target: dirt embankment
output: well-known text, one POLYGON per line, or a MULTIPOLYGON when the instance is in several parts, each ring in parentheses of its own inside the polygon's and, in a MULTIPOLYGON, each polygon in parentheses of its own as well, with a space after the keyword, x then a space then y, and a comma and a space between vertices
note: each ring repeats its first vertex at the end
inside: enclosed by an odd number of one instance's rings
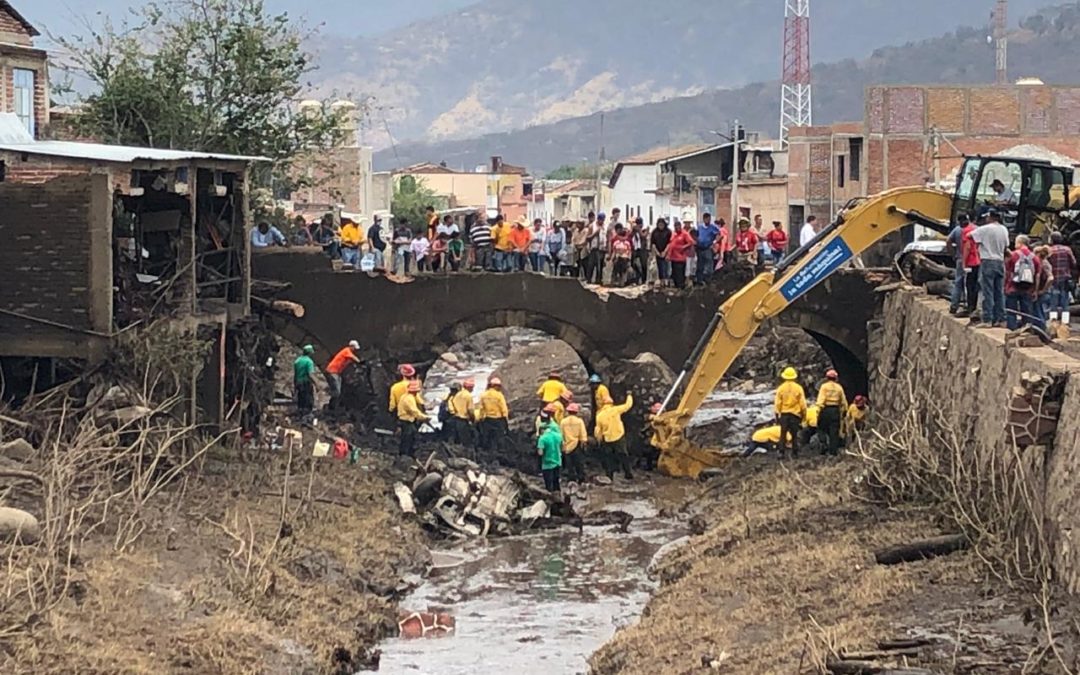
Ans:
MULTIPOLYGON (((402 520, 388 488, 396 473, 387 457, 363 454, 358 465, 310 458, 310 449, 291 457, 284 451, 212 449, 203 456, 200 464, 134 507, 126 497, 106 509, 89 501, 78 507, 94 513, 58 543, 47 534, 61 527, 51 520, 65 496, 45 485, 46 496, 24 484, 0 497, 40 516, 45 536, 37 545, 4 547, 6 572, 0 591, 0 673, 107 673, 138 672, 243 673, 355 672, 379 639, 396 630, 398 600, 404 576, 423 571, 428 556, 418 525, 402 520)), ((38 472, 59 468, 47 458, 54 449, 46 444, 24 467, 38 472)))
MULTIPOLYGON (((825 673, 825 664, 847 651, 875 652, 881 640, 923 638, 928 642, 915 650, 918 656, 888 657, 876 663, 930 669, 895 672, 972 673, 1064 673, 1046 647, 1045 630, 1036 619, 1042 611, 1029 594, 988 578, 986 565, 974 551, 897 566, 877 565, 874 550, 923 538, 942 532, 927 510, 913 507, 884 509, 862 499, 859 484, 865 477, 858 459, 837 460, 807 459, 781 464, 774 459, 760 458, 730 464, 723 476, 705 484, 683 508, 700 534, 660 561, 655 572, 662 583, 639 622, 623 630, 591 658, 594 673, 825 673)), ((1076 659, 1074 636, 1054 635, 1065 659, 1076 659)), ((1071 633, 1069 610, 1058 608, 1057 626, 1071 633)))

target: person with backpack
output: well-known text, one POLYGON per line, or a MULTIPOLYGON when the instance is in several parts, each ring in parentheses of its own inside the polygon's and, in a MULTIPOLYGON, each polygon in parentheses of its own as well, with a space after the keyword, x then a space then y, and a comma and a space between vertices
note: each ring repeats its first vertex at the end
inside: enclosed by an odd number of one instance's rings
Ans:
MULTIPOLYGON (((1000 327, 1006 323, 1005 300, 1005 254, 1009 241, 1009 232, 1001 222, 999 213, 993 209, 986 214, 984 222, 971 233, 971 239, 975 242, 980 261, 979 272, 979 280, 983 298, 983 324, 988 327, 1000 327)), ((971 316, 969 322, 973 325, 979 325, 979 316, 971 316)))
POLYGON ((1005 263, 1005 290, 1007 315, 1006 323, 1009 330, 1016 330, 1021 327, 1030 324, 1045 331, 1045 326, 1035 305, 1042 263, 1029 246, 1029 237, 1025 235, 1017 235, 1013 251, 1005 263))

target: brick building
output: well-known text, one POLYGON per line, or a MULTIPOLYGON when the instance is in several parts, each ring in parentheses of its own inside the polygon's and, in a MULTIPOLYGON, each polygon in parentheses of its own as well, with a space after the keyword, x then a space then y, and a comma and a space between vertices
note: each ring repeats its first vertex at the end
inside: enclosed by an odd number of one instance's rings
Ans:
POLYGON ((1003 86, 874 86, 866 89, 864 121, 792 129, 789 156, 789 201, 792 223, 812 214, 829 221, 848 200, 896 187, 936 185, 951 192, 962 155, 1002 155, 1080 161, 1080 88, 1039 85, 1003 86))
POLYGON ((226 333, 234 321, 247 315, 250 307, 248 172, 253 158, 205 153, 33 139, 14 114, 0 112, 0 227, 6 244, 0 248, 0 360, 12 358, 102 360, 115 334, 129 326, 169 316, 180 330, 198 331, 216 346, 197 384, 199 406, 208 419, 220 419, 224 403, 226 333))
POLYGON ((0 0, 0 112, 14 113, 29 133, 36 137, 42 136, 49 122, 49 87, 47 55, 45 51, 34 47, 33 40, 40 33, 5 0, 0 0))

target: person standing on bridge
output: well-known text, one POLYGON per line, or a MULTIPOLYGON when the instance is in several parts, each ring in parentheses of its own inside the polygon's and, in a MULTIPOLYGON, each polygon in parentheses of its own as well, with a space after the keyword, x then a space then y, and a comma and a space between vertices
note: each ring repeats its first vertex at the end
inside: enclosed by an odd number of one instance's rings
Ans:
POLYGON ((696 245, 697 263, 695 277, 695 285, 704 285, 711 281, 715 268, 715 257, 714 246, 720 234, 719 227, 712 220, 711 214, 707 212, 702 215, 703 222, 697 227, 697 240, 696 245))
POLYGON ((695 246, 695 242, 689 233, 680 222, 676 221, 674 225, 674 231, 666 251, 666 257, 670 262, 672 283, 678 290, 686 287, 687 262, 695 246))
POLYGON ((509 416, 508 406, 502 390, 502 380, 497 377, 493 377, 489 380, 487 389, 480 397, 480 412, 481 418, 479 423, 480 443, 482 448, 489 451, 501 451, 509 432, 508 420, 509 416))
POLYGON ((588 238, 589 259, 586 283, 593 283, 600 286, 603 282, 606 255, 609 243, 609 234, 607 226, 607 218, 605 213, 601 212, 596 217, 596 222, 590 227, 588 238))
POLYGON ((430 421, 430 417, 423 411, 420 393, 421 387, 419 380, 411 380, 408 385, 407 392, 399 402, 397 413, 400 427, 399 452, 401 456, 413 457, 415 453, 415 447, 420 425, 430 421))
POLYGON ((667 250, 672 237, 672 233, 665 218, 658 219, 649 239, 651 251, 656 260, 657 272, 657 277, 661 286, 669 286, 671 274, 670 262, 667 257, 667 250))
POLYGON ((526 226, 526 218, 520 217, 515 222, 513 227, 510 232, 510 238, 512 246, 512 271, 521 272, 525 271, 528 265, 529 257, 529 249, 532 239, 532 233, 526 226))
POLYGON ((1029 324, 1045 330, 1041 315, 1036 307, 1040 278, 1043 274, 1043 263, 1029 246, 1029 239, 1027 235, 1016 235, 1014 250, 1005 262, 1005 287, 1008 329, 1013 330, 1029 324))
POLYGON ((314 383, 313 376, 315 369, 315 364, 313 359, 314 349, 313 345, 304 345, 302 354, 294 361, 294 387, 297 410, 303 418, 307 416, 314 410, 314 383))
POLYGON ((1051 245, 1048 260, 1052 271, 1053 277, 1049 300, 1049 321, 1060 321, 1063 326, 1070 326, 1070 309, 1072 297, 1072 290, 1075 286, 1075 281, 1080 270, 1075 256, 1071 248, 1065 244, 1064 235, 1060 232, 1053 232, 1050 236, 1051 245))
POLYGON ((358 355, 360 344, 354 340, 336 354, 326 367, 328 385, 330 390, 330 397, 329 409, 334 410, 338 408, 342 392, 342 374, 352 364, 360 365, 361 361, 358 355))
POLYGON ((340 229, 341 257, 343 264, 356 268, 360 268, 360 249, 365 240, 361 229, 357 223, 350 218, 345 217, 341 219, 340 229))
POLYGON ((825 437, 826 454, 833 456, 838 455, 839 451, 843 421, 848 410, 848 401, 844 390, 838 381, 838 374, 836 370, 831 369, 826 372, 826 381, 821 385, 817 398, 817 404, 819 408, 818 424, 819 432, 825 437))
POLYGON ((496 218, 495 224, 491 229, 491 236, 494 243, 494 262, 495 270, 503 273, 510 272, 512 268, 514 247, 511 238, 511 228, 507 225, 503 216, 500 213, 496 218))
POLYGON ((768 232, 765 237, 774 267, 779 266, 788 248, 789 238, 783 227, 781 221, 772 221, 773 229, 768 232))
POLYGON ((488 224, 487 217, 478 211, 475 220, 469 230, 470 239, 473 251, 473 258, 472 271, 495 271, 492 254, 493 249, 492 227, 488 224))
POLYGON ((807 405, 805 392, 802 386, 797 382, 798 374, 794 368, 789 366, 781 374, 782 383, 777 389, 774 399, 774 411, 781 429, 781 434, 778 449, 782 456, 786 448, 790 447, 792 457, 798 456, 799 450, 799 437, 802 421, 806 413, 807 405))
POLYGON ((604 393, 598 400, 600 408, 596 415, 594 434, 601 447, 601 458, 605 465, 605 469, 609 478, 613 479, 615 471, 621 467, 625 479, 629 480, 633 478, 622 415, 629 411, 633 405, 633 397, 629 393, 623 404, 616 406, 610 394, 604 393))

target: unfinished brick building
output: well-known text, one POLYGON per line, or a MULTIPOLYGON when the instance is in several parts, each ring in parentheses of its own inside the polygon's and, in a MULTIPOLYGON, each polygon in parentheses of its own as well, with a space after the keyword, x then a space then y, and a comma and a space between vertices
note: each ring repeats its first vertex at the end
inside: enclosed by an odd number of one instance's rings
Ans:
POLYGON ((5 0, 0 0, 0 112, 14 113, 28 132, 35 137, 40 136, 49 123, 49 93, 47 55, 45 51, 34 47, 33 40, 40 33, 5 0))
POLYGON ((196 383, 199 407, 208 420, 220 420, 224 403, 226 333, 232 323, 248 314, 250 305, 248 194, 248 169, 254 158, 193 152, 58 141, 34 141, 14 114, 0 112, 0 229, 4 234, 4 246, 0 247, 0 357, 6 366, 21 359, 50 364, 57 358, 97 362, 106 356, 113 337, 127 327, 168 318, 181 330, 195 331, 215 344, 209 363, 196 383))
POLYGON ((897 187, 935 185, 950 191, 963 154, 1008 155, 1072 163, 1080 160, 1080 88, 1039 85, 986 86, 876 86, 866 89, 864 121, 793 129, 791 133, 789 161, 789 199, 792 223, 800 222, 809 214, 828 220, 850 199, 897 187))

